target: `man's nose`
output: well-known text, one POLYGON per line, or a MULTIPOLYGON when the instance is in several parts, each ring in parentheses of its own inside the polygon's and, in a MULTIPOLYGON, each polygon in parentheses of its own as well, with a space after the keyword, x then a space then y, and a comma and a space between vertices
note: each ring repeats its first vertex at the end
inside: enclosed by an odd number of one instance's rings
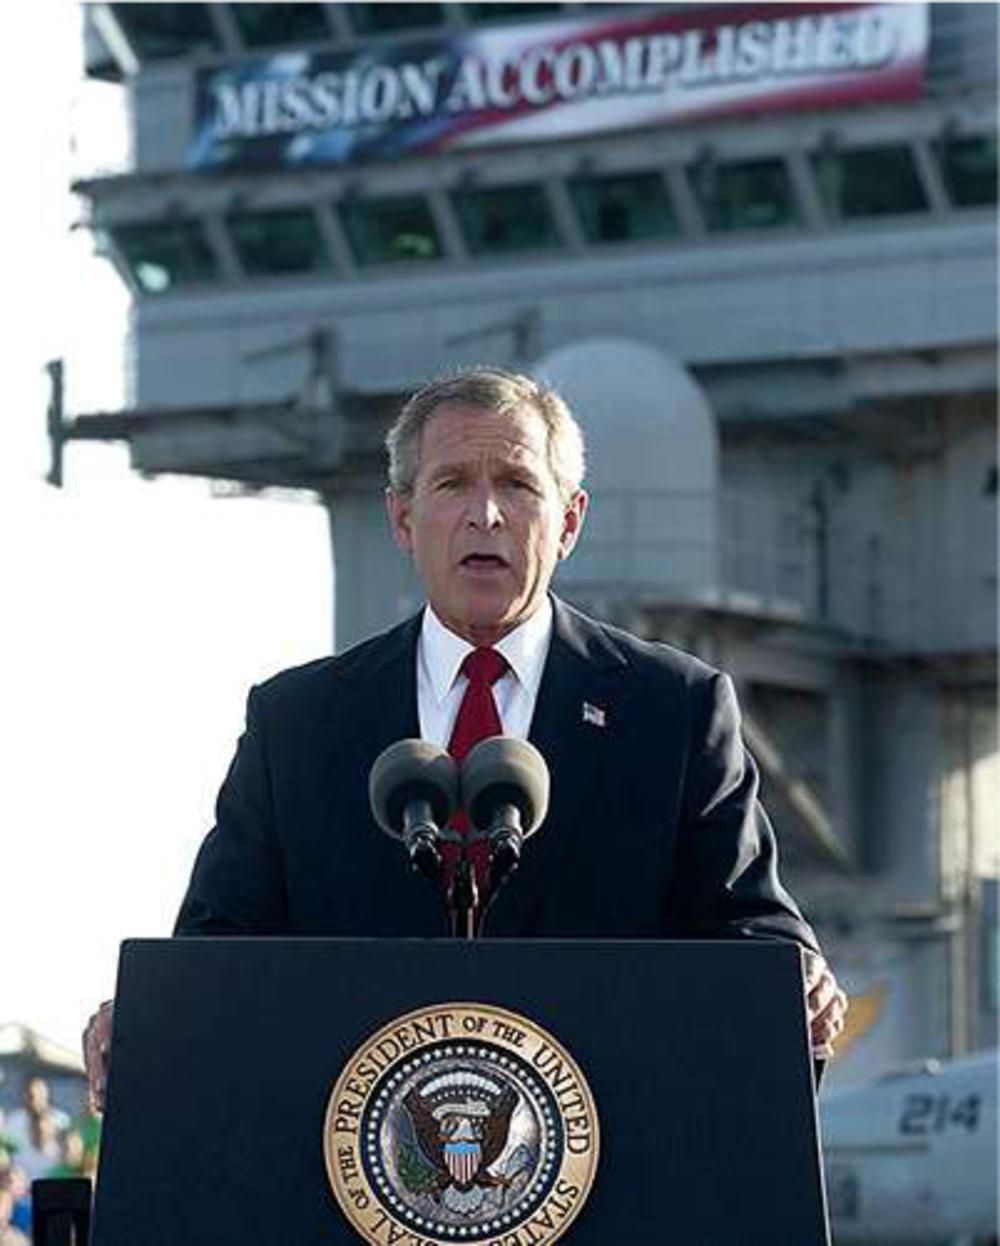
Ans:
POLYGON ((470 496, 467 516, 470 525, 484 529, 490 529, 499 525, 502 521, 502 514, 492 482, 482 481, 476 485, 470 496))

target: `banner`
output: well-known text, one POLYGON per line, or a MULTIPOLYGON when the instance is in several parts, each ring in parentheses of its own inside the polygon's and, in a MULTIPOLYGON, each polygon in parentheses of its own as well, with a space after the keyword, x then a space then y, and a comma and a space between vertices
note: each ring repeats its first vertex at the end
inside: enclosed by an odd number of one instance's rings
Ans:
POLYGON ((660 10, 487 29, 474 29, 431 41, 368 44, 351 53, 287 52, 200 71, 195 78, 195 133, 186 162, 193 168, 341 163, 465 148, 550 140, 753 113, 807 110, 918 97, 923 85, 929 28, 928 4, 774 4, 703 7, 680 13, 660 10))

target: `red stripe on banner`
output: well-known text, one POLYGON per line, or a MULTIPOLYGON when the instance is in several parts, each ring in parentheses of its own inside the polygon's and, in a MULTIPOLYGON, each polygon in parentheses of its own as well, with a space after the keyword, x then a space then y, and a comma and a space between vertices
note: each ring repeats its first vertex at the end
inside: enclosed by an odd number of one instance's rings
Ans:
POLYGON ((805 109, 823 109, 862 103, 902 101, 919 98, 923 87, 922 61, 913 61, 881 74, 877 81, 850 81, 814 83, 778 92, 768 92, 757 97, 735 102, 728 102, 685 111, 674 118, 659 118, 653 124, 673 125, 728 116, 744 116, 759 113, 805 109))
MULTIPOLYGON (((741 99, 664 111, 660 115, 626 123, 616 129, 625 130, 676 125, 695 120, 805 107, 824 108, 860 103, 893 101, 906 102, 919 97, 923 87, 924 56, 884 69, 859 69, 849 78, 839 78, 839 71, 820 71, 823 80, 785 89, 777 87, 741 99)), ((556 54, 568 47, 583 44, 591 46, 609 37, 618 41, 657 34, 676 34, 695 29, 705 32, 704 54, 714 53, 716 29, 721 25, 736 26, 750 22, 786 21, 799 17, 821 17, 842 12, 877 10, 886 4, 844 1, 839 3, 737 4, 673 14, 661 14, 593 25, 584 24, 568 29, 556 39, 541 38, 518 51, 514 59, 520 61, 529 49, 543 47, 556 54)), ((510 123, 524 116, 550 114, 570 108, 578 101, 554 99, 540 105, 523 99, 509 107, 485 109, 456 117, 445 132, 414 146, 413 151, 431 152, 448 149, 461 137, 510 123)), ((588 127, 578 131, 570 127, 565 134, 529 135, 525 142, 544 141, 551 138, 615 131, 588 127)), ((519 141, 512 136, 497 140, 502 144, 519 141)))

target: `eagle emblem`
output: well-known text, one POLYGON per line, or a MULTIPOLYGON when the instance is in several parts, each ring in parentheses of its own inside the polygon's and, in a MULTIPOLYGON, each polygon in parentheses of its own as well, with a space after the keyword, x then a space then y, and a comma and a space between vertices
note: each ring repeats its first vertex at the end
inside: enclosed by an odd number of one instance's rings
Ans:
MULTIPOLYGON (((453 1003, 429 1006, 393 1019, 366 1039, 344 1067, 329 1097, 324 1130, 324 1152, 331 1185, 345 1216, 363 1240, 374 1245, 420 1241, 421 1246, 478 1246, 523 1240, 521 1226, 540 1225, 546 1246, 552 1246, 574 1219, 593 1181, 598 1155, 597 1111, 582 1073, 558 1040, 526 1017, 489 1004, 453 1003)), ((542 1242, 533 1229, 526 1229, 533 1241, 542 1242)))
POLYGON ((511 1119, 519 1101, 518 1091, 503 1079, 468 1070, 456 1070, 437 1075, 410 1089, 402 1101, 422 1154, 433 1171, 420 1181, 420 1193, 429 1193, 439 1202, 442 1193, 453 1186, 462 1194, 477 1187, 483 1190, 510 1186, 512 1176, 491 1174, 490 1168, 503 1154, 509 1139, 511 1119))

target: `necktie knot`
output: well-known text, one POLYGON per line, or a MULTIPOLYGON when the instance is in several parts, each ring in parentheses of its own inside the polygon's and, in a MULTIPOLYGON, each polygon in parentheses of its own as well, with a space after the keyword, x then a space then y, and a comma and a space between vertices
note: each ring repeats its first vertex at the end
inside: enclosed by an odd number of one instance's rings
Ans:
POLYGON ((508 663, 501 653, 491 648, 476 648, 467 655, 462 664, 461 669, 471 683, 490 687, 498 681, 508 669, 508 663))

